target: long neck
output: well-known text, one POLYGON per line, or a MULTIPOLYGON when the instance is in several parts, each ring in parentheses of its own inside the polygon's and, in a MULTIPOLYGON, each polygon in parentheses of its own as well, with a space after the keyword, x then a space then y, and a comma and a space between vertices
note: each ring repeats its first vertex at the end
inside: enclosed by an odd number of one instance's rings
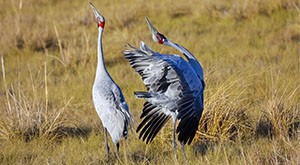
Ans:
POLYGON ((167 40, 165 43, 165 45, 170 46, 176 49, 182 53, 188 60, 196 60, 196 59, 192 53, 182 46, 178 44, 174 43, 171 41, 167 40))
POLYGON ((96 77, 95 79, 96 81, 99 80, 104 77, 108 76, 108 74, 105 66, 103 54, 102 42, 102 38, 103 30, 100 26, 98 29, 99 31, 98 35, 97 50, 97 59, 98 63, 97 61, 96 77))
POLYGON ((179 51, 185 56, 192 67, 201 80, 204 81, 203 69, 202 69, 201 65, 197 60, 192 53, 182 46, 178 44, 172 42, 168 40, 164 43, 164 44, 168 46, 170 46, 178 50, 179 51))

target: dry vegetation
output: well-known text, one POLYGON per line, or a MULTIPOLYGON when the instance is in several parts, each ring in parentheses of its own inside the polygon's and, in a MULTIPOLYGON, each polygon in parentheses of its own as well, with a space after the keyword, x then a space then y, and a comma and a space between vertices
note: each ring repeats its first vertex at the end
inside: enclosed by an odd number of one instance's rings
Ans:
MULTIPOLYGON (((300 19, 299 2, 292 0, 264 0, 244 1, 240 0, 184 1, 132 1, 122 2, 106 0, 94 2, 107 20, 103 41, 106 64, 110 73, 122 89, 135 120, 129 139, 121 142, 121 155, 122 163, 115 160, 116 164, 174 164, 171 142, 171 128, 169 124, 148 147, 138 139, 134 130, 139 122, 139 116, 144 101, 134 99, 133 91, 144 89, 143 84, 121 55, 125 44, 129 42, 136 46, 142 39, 155 50, 167 53, 179 53, 172 49, 153 43, 144 17, 148 16, 155 26, 170 39, 183 45, 195 54, 204 67, 206 84, 205 99, 205 110, 195 139, 191 146, 186 147, 190 164, 300 164, 300 106, 299 102, 300 92, 300 54, 299 50, 300 36, 300 19)), ((1 60, 0 97, 0 164, 105 164, 104 144, 101 124, 92 105, 91 92, 96 66, 96 46, 97 28, 88 2, 77 1, 17 0, 0 1, 0 56, 1 60)))

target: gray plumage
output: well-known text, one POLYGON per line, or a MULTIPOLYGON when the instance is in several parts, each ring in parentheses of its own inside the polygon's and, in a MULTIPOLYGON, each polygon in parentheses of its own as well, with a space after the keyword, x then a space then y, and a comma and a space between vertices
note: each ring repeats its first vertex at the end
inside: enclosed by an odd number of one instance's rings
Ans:
POLYGON ((181 52, 186 57, 187 61, 177 55, 161 54, 153 51, 145 44, 141 41, 140 49, 132 47, 132 49, 124 52, 125 56, 129 61, 131 66, 141 76, 144 83, 147 88, 147 92, 135 92, 135 97, 146 99, 141 117, 142 121, 139 125, 137 129, 140 138, 147 143, 152 141, 161 129, 170 118, 172 118, 173 128, 173 146, 175 159, 177 160, 176 137, 176 132, 178 135, 178 139, 180 142, 185 162, 187 162, 184 146, 186 143, 190 144, 195 136, 204 107, 204 90, 205 86, 203 70, 201 65, 190 51, 178 44, 172 42, 166 38, 163 34, 159 33, 147 18, 146 19, 152 34, 152 38, 155 42, 172 47, 181 52), (176 123, 177 119, 180 122, 176 128, 176 123))
POLYGON ((97 50, 98 54, 97 55, 98 59, 95 79, 93 87, 92 94, 94 105, 97 113, 100 118, 104 128, 105 139, 106 143, 106 150, 108 158, 109 163, 109 149, 107 139, 107 131, 109 134, 113 142, 117 148, 117 156, 119 152, 119 140, 123 137, 127 138, 128 132, 128 128, 132 119, 126 102, 121 90, 117 84, 113 80, 107 71, 105 66, 103 54, 102 43, 102 36, 105 23, 105 19, 95 7, 90 3, 97 21, 98 29, 98 41, 97 50))
POLYGON ((179 124, 176 131, 178 134, 178 140, 185 144, 190 144, 196 132, 203 108, 203 95, 200 93, 204 90, 197 75, 189 64, 189 63, 177 55, 160 54, 151 50, 147 45, 141 42, 140 49, 132 47, 132 49, 124 51, 125 58, 129 60, 130 64, 140 75, 144 83, 147 88, 147 92, 136 92, 135 95, 139 98, 143 98, 147 101, 144 106, 143 112, 141 116, 143 120, 137 129, 137 132, 141 131, 139 136, 148 143, 152 141, 156 135, 170 117, 172 117, 173 121, 179 119, 179 124))

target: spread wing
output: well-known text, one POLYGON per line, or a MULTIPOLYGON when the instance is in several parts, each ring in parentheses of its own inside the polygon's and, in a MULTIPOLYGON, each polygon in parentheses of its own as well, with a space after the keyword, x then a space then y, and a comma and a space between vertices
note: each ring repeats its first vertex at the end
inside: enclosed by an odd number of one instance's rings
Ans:
MULTIPOLYGON (((141 49, 133 48, 132 50, 128 50, 124 52, 126 60, 127 58, 130 64, 135 71, 141 75, 143 82, 147 88, 148 92, 157 93, 164 93, 170 97, 175 97, 179 94, 181 87, 180 88, 179 78, 177 74, 173 68, 166 62, 160 58, 158 53, 153 52, 148 46, 141 42, 141 49), (168 92, 168 88, 171 88, 168 92)), ((175 57, 171 55, 167 55, 171 57, 169 58, 175 57)))
POLYGON ((180 121, 177 130, 179 141, 190 144, 191 140, 194 138, 202 112, 204 106, 198 106, 203 103, 198 98, 202 87, 199 79, 187 62, 178 56, 161 54, 153 52, 148 46, 141 42, 140 49, 132 47, 132 50, 127 50, 124 52, 125 58, 129 60, 130 65, 134 68, 136 72, 140 74, 144 83, 147 88, 147 92, 142 92, 138 94, 143 98, 151 98, 145 103, 141 117, 143 119, 137 129, 137 132, 141 131, 139 137, 146 141, 146 143, 151 142, 158 132, 172 115, 178 113, 177 117, 180 121))

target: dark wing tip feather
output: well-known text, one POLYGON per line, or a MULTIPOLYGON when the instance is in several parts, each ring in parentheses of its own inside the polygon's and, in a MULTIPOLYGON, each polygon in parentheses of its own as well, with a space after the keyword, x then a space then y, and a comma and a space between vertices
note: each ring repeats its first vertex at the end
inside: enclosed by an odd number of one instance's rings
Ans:
POLYGON ((203 110, 202 101, 199 97, 195 97, 191 95, 185 95, 185 96, 179 104, 178 114, 178 118, 180 121, 176 130, 178 134, 178 140, 183 143, 186 144, 186 143, 191 144, 192 141, 195 136, 203 110))
POLYGON ((154 105, 149 103, 150 102, 146 102, 144 105, 143 111, 140 117, 140 118, 144 118, 146 116, 155 108, 157 107, 155 106, 154 105))
POLYGON ((149 141, 152 142, 152 141, 155 137, 157 134, 166 123, 169 119, 171 117, 166 115, 163 117, 162 117, 158 125, 157 126, 152 132, 151 136, 149 136, 149 141))
POLYGON ((198 128, 199 118, 195 116, 193 116, 186 119, 184 119, 180 121, 176 131, 178 134, 179 132, 178 136, 178 140, 184 144, 188 143, 189 144, 191 143, 195 135, 198 128))
POLYGON ((154 119, 152 124, 151 122, 151 128, 148 128, 147 132, 144 134, 148 135, 147 138, 147 139, 146 143, 148 144, 149 142, 153 142, 152 141, 156 135, 166 122, 168 118, 167 117, 165 114, 161 113, 157 118, 155 121, 154 119))
POLYGON ((159 107, 155 106, 148 102, 147 101, 144 105, 143 114, 142 112, 141 118, 143 119, 141 123, 139 124, 136 133, 140 132, 139 137, 139 139, 141 139, 144 141, 146 141, 146 144, 150 143, 165 124, 168 120, 170 117, 161 112, 159 107))
POLYGON ((141 134, 143 134, 143 141, 147 140, 146 141, 146 144, 150 143, 149 142, 149 136, 151 136, 151 133, 153 129, 154 129, 158 122, 160 118, 160 114, 155 114, 151 120, 145 125, 140 133, 141 134))
MULTIPOLYGON (((153 117, 152 115, 156 113, 154 112, 151 113, 151 114, 144 117, 142 121, 137 128, 136 132, 139 132, 141 128, 143 128, 148 121, 153 117)), ((155 110, 156 111, 158 111, 157 107, 155 110)))
POLYGON ((139 132, 141 128, 143 128, 148 121, 153 117, 153 113, 154 115, 157 111, 161 110, 159 108, 148 102, 145 102, 143 110, 143 113, 142 113, 140 118, 143 119, 141 123, 138 126, 136 131, 137 133, 139 132))

